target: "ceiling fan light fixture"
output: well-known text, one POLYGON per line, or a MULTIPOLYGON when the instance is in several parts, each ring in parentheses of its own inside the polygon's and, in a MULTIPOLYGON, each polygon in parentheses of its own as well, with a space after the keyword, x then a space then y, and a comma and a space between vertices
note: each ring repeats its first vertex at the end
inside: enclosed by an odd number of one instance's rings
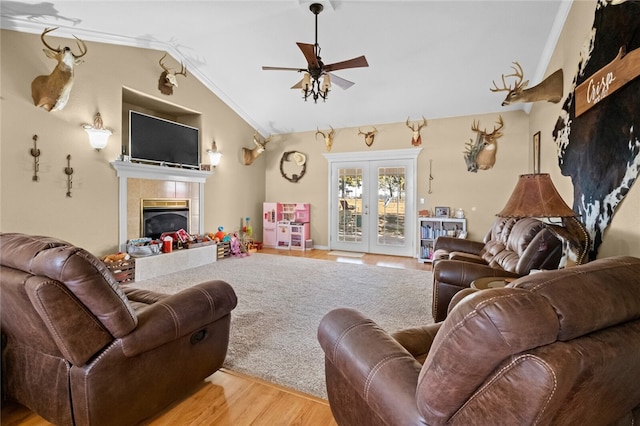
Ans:
POLYGON ((304 73, 303 79, 302 82, 302 88, 303 92, 306 92, 310 90, 311 86, 311 77, 309 73, 304 73))
POLYGON ((331 87, 331 83, 329 74, 325 74, 323 79, 322 86, 322 91, 325 92, 325 97, 329 90, 331 87))
MULTIPOLYGON (((331 79, 328 72, 350 68, 365 67, 369 67, 365 57, 361 56, 344 61, 328 64, 324 64, 319 55, 320 51, 320 47, 318 43, 318 15, 324 8, 322 4, 318 3, 314 3, 309 6, 310 11, 315 15, 315 44, 304 43, 300 42, 296 43, 305 57, 307 62, 307 68, 273 67, 262 66, 262 70, 285 70, 303 72, 303 79, 292 87, 292 89, 301 89, 303 93, 303 99, 306 101, 311 96, 316 104, 319 97, 325 102, 331 89, 331 79)), ((351 87, 354 83, 334 75, 333 76, 337 85, 345 90, 351 87)))

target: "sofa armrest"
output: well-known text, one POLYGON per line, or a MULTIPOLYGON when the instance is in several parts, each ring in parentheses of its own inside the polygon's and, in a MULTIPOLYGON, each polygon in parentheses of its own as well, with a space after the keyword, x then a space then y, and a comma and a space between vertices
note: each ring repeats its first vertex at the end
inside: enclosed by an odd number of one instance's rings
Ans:
POLYGON ((454 295, 449 303, 447 311, 449 314, 453 308, 463 299, 467 296, 475 293, 483 290, 481 290, 474 288, 465 288, 454 295))
POLYGON ((474 263, 487 265, 487 262, 479 255, 463 252, 455 251, 450 253, 448 259, 451 260, 457 260, 474 263))
MULTIPOLYGON (((141 312, 138 317, 138 326, 134 331, 121 339, 123 351, 126 356, 134 356, 161 346, 169 342, 188 335, 230 314, 237 304, 237 298, 233 289, 228 283, 218 280, 201 283, 158 301, 141 312)), ((198 338, 206 338, 206 335, 198 338)))
POLYGON ((434 339, 442 324, 442 322, 406 329, 405 329, 392 333, 392 337, 410 353, 420 364, 424 364, 425 359, 429 352, 434 339))
POLYGON ((324 316, 318 328, 318 340, 325 353, 326 361, 331 363, 340 373, 351 387, 348 391, 357 393, 377 415, 389 424, 418 424, 421 417, 418 411, 416 401, 416 388, 421 366, 398 342, 375 323, 354 309, 340 308, 331 311, 324 316))
POLYGON ((479 255, 485 244, 481 242, 464 239, 460 238, 441 236, 436 239, 434 246, 434 250, 444 250, 450 252, 456 251, 469 253, 479 255))
POLYGON ((515 278, 521 276, 511 272, 485 265, 469 262, 450 260, 441 260, 436 265, 433 272, 434 276, 434 283, 444 283, 461 287, 469 287, 472 281, 482 277, 511 277, 515 278))

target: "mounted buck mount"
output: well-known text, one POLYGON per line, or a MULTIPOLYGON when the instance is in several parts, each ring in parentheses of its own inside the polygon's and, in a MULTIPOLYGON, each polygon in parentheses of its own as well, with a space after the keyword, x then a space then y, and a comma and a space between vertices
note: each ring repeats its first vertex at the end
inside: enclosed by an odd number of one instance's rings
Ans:
POLYGON ((516 61, 512 67, 515 73, 506 75, 502 74, 502 81, 503 87, 498 87, 494 80, 494 87, 489 90, 493 92, 500 92, 504 91, 508 92, 502 104, 504 106, 514 103, 524 103, 542 101, 548 101, 553 103, 557 103, 562 99, 563 93, 563 70, 559 69, 535 86, 527 89, 528 80, 523 81, 524 73, 520 64, 516 61), (505 77, 516 77, 516 81, 513 88, 506 85, 505 77))
POLYGON ((375 136, 378 132, 376 128, 374 126, 374 130, 367 132, 362 132, 359 127, 358 131, 358 135, 363 135, 365 140, 366 145, 369 147, 373 144, 375 136))
POLYGON ((163 57, 159 61, 159 63, 163 70, 164 70, 159 77, 158 88, 162 94, 167 95, 172 95, 174 87, 178 87, 177 78, 176 76, 179 75, 187 76, 187 72, 186 68, 182 62, 181 65, 181 69, 179 72, 173 71, 165 66, 163 61, 167 55, 166 52, 163 57))
POLYGON ((244 165, 251 165, 256 158, 262 154, 265 150, 267 145, 272 139, 273 135, 271 135, 266 139, 260 140, 257 132, 255 132, 253 136, 253 140, 255 145, 256 145, 253 149, 249 149, 244 147, 242 149, 242 159, 244 165))
POLYGON ((422 142, 421 139, 420 131, 423 127, 427 126, 427 120, 423 117, 422 116, 423 121, 422 124, 416 124, 414 127, 414 124, 409 124, 409 116, 407 119, 406 124, 408 128, 412 130, 412 138, 411 142, 412 146, 420 146, 422 142))
POLYGON ((330 152, 332 147, 335 130, 330 126, 331 130, 326 133, 320 131, 317 127, 317 131, 315 135, 316 139, 318 134, 322 135, 323 139, 324 139, 326 148, 328 152, 330 152))
POLYGON ((472 140, 465 145, 465 161, 467 166, 467 170, 475 173, 478 169, 483 170, 491 169, 495 164, 498 146, 497 141, 504 134, 500 131, 504 126, 503 118, 500 116, 492 132, 487 132, 486 127, 483 131, 479 129, 479 122, 474 121, 471 128, 477 134, 475 142, 472 140))
POLYGON ((86 55, 88 50, 84 42, 75 36, 80 53, 79 55, 74 55, 69 47, 59 48, 52 48, 45 40, 45 35, 57 29, 57 28, 46 28, 41 35, 41 41, 47 49, 43 49, 46 56, 57 61, 57 65, 49 75, 40 75, 33 80, 31 85, 33 102, 37 107, 41 107, 48 111, 57 111, 63 109, 66 105, 69 99, 74 80, 74 66, 82 63, 81 58, 86 55))
POLYGON ((332 73, 334 71, 351 68, 362 67, 368 67, 368 63, 364 55, 345 61, 329 64, 324 64, 321 59, 320 54, 321 49, 318 43, 318 15, 324 8, 322 4, 316 3, 312 3, 309 8, 311 12, 315 15, 315 44, 310 44, 298 42, 296 43, 302 52, 307 62, 307 68, 295 68, 263 66, 262 70, 288 70, 304 73, 303 79, 290 88, 295 89, 301 89, 303 92, 303 99, 306 101, 310 96, 317 103, 318 98, 327 99, 331 86, 332 82, 345 90, 352 86, 354 83, 339 77, 332 73), (322 83, 319 82, 322 76, 322 83))

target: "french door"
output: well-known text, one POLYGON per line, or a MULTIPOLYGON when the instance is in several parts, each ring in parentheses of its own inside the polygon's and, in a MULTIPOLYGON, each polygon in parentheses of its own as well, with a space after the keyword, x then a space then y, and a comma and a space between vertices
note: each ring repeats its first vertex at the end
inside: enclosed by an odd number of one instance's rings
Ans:
POLYGON ((375 151, 371 153, 326 155, 330 162, 330 196, 329 209, 330 249, 394 255, 415 256, 416 213, 415 204, 416 190, 416 160, 419 149, 392 151, 375 151))

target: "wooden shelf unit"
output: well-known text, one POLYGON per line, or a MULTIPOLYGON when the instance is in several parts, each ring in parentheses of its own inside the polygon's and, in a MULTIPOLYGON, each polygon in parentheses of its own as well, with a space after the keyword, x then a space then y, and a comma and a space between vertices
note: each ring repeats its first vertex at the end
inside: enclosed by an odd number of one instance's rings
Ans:
POLYGON ((419 230, 418 228, 419 235, 418 258, 419 262, 428 263, 432 262, 432 258, 436 239, 440 236, 447 236, 465 238, 467 231, 465 218, 433 217, 419 217, 418 220, 419 230))

